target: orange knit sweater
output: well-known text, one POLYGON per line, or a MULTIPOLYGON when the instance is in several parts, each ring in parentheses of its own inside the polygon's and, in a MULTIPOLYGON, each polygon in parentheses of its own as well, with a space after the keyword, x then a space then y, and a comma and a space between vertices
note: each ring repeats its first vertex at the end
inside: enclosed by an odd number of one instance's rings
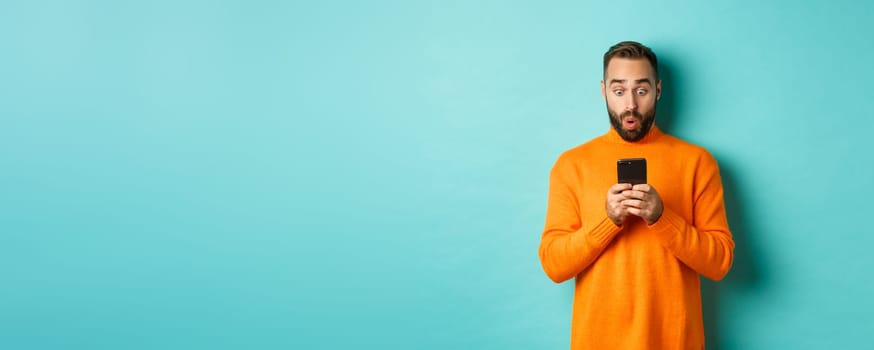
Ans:
POLYGON ((546 221, 539 249, 540 260, 547 275, 557 283, 576 277, 572 320, 571 349, 703 349, 704 339, 699 274, 714 280, 720 280, 732 266, 734 243, 728 227, 723 200, 723 190, 716 161, 705 149, 664 133, 654 126, 643 140, 635 143, 626 142, 611 128, 608 133, 563 153, 551 171, 546 221), (636 157, 647 158, 648 181, 658 192, 664 204, 663 214, 654 224, 648 225, 639 217, 631 216, 619 227, 607 217, 605 205, 608 188, 617 182, 616 159, 636 157))

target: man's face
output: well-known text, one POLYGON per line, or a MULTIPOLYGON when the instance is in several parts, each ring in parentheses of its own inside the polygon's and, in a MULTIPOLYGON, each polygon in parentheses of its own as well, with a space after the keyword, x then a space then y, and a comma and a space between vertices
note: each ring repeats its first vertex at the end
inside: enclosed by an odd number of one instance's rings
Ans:
POLYGON ((619 58, 612 58, 609 63, 606 70, 604 79, 601 83, 602 94, 605 98, 608 112, 612 126, 624 140, 631 142, 639 141, 647 134, 654 122, 657 102, 661 89, 661 81, 656 79, 655 73, 648 60, 644 58, 637 59, 619 58))

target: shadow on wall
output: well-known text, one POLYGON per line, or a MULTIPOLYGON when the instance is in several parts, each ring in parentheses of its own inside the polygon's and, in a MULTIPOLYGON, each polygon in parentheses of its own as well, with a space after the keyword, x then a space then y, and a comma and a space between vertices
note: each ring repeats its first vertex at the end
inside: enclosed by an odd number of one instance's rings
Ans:
MULTIPOLYGON (((722 281, 716 283, 702 276, 702 298, 707 349, 718 349, 727 347, 722 340, 734 339, 733 335, 721 333, 721 321, 731 318, 730 311, 718 306, 733 304, 719 299, 730 296, 724 291, 733 290, 741 291, 759 289, 766 277, 762 275, 763 269, 756 261, 755 246, 752 240, 757 234, 748 220, 751 216, 744 211, 747 206, 743 205, 743 190, 739 184, 743 174, 736 173, 734 165, 714 155, 719 163, 723 185, 725 205, 729 223, 735 244, 733 267, 722 281)), ((677 121, 681 121, 684 115, 681 110, 679 100, 686 82, 676 67, 682 66, 674 58, 660 53, 659 71, 662 81, 662 94, 658 106, 657 120, 660 128, 669 133, 675 128, 677 121)))
POLYGON ((749 222, 750 214, 744 211, 747 206, 743 205, 742 195, 744 192, 739 185, 738 176, 731 163, 720 162, 720 170, 723 182, 725 202, 728 219, 735 244, 733 267, 721 282, 713 282, 706 278, 702 278, 702 293, 708 349, 720 349, 723 342, 721 336, 725 335, 725 339, 731 339, 736 338, 730 334, 724 334, 720 332, 720 321, 731 318, 730 310, 719 306, 733 304, 720 299, 731 296, 725 291, 746 291, 762 289, 762 285, 767 278, 763 273, 765 271, 758 260, 754 243, 757 232, 749 222))
POLYGON ((657 113, 656 118, 658 127, 664 131, 670 133, 673 129, 674 116, 677 116, 676 90, 680 82, 676 74, 670 61, 666 63, 664 58, 660 56, 658 68, 659 72, 659 78, 662 82, 662 89, 660 98, 657 105, 657 113))

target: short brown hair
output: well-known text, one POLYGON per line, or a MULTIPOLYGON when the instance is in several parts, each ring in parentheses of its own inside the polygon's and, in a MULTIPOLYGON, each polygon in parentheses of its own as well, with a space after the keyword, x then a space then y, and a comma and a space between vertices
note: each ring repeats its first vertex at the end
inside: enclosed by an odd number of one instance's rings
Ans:
POLYGON ((604 59, 603 66, 605 76, 606 74, 606 70, 609 63, 614 57, 634 59, 642 58, 646 58, 652 66, 656 79, 659 79, 657 58, 655 54, 650 48, 635 41, 623 41, 612 46, 604 55, 604 59))

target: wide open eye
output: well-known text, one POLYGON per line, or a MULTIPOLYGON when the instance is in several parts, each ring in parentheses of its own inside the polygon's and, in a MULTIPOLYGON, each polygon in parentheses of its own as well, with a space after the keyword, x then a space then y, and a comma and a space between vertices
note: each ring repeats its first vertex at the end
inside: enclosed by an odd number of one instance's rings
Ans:
POLYGON ((618 96, 622 96, 624 94, 624 90, 620 89, 615 89, 617 90, 613 90, 614 94, 618 96))
POLYGON ((637 89, 636 92, 637 95, 646 95, 648 92, 648 90, 644 89, 637 89))

